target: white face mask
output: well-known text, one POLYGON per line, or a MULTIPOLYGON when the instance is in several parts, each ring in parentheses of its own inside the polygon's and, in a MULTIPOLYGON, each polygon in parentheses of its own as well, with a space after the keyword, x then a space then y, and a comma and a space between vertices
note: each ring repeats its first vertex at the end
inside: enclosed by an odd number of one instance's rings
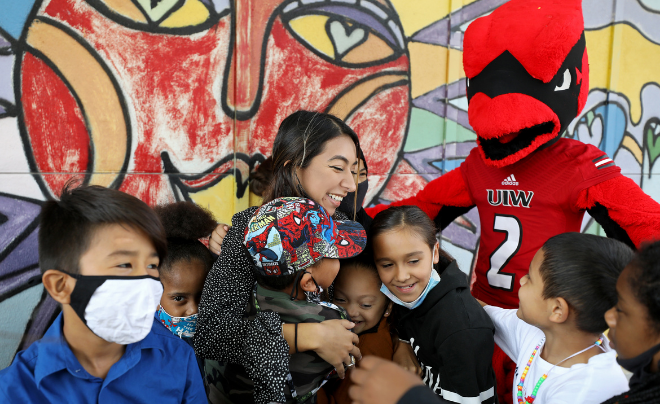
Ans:
POLYGON ((91 331, 98 336, 106 341, 124 345, 140 341, 146 337, 151 330, 154 320, 154 316, 163 292, 163 288, 158 278, 147 276, 132 277, 128 276, 93 276, 71 275, 78 280, 71 295, 70 305, 91 331))
POLYGON ((380 290, 385 295, 393 302, 409 309, 413 309, 417 307, 422 304, 429 291, 439 283, 441 279, 439 275, 435 270, 433 266, 434 259, 435 247, 433 249, 431 272, 431 276, 425 288, 418 298, 411 302, 405 302, 401 300, 390 291, 384 283, 382 283, 380 290))

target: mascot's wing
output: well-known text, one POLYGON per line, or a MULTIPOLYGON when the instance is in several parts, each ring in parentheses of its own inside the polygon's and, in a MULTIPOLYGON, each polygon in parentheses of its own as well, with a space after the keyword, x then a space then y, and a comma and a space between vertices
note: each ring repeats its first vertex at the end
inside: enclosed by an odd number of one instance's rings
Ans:
POLYGON ((577 204, 580 209, 586 209, 591 216, 602 226, 608 236, 624 242, 634 248, 646 241, 660 240, 660 205, 644 192, 634 181, 624 176, 619 176, 582 190, 578 197, 577 204))
POLYGON ((423 210, 430 218, 434 220, 439 229, 442 229, 451 223, 454 219, 470 210, 475 204, 471 198, 459 167, 430 182, 420 191, 415 196, 387 205, 381 204, 364 210, 373 218, 378 212, 386 209, 391 206, 399 206, 412 205, 417 206, 423 210))

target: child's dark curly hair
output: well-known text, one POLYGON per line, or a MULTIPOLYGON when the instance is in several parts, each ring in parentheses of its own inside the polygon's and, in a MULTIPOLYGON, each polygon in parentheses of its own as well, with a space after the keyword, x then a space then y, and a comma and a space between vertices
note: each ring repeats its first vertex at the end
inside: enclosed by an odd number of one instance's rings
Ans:
POLYGON ((630 285, 636 296, 639 300, 648 310, 649 320, 656 332, 660 333, 660 293, 657 292, 660 290, 660 241, 643 245, 630 263, 630 265, 634 270, 630 280, 630 285))
POLYGON ((161 275, 171 270, 173 264, 184 260, 189 262, 196 259, 202 262, 207 271, 212 267, 214 259, 207 247, 198 240, 208 237, 217 225, 215 218, 209 211, 190 202, 178 202, 170 204, 159 206, 154 209, 160 218, 166 232, 168 253, 165 260, 159 265, 161 275))

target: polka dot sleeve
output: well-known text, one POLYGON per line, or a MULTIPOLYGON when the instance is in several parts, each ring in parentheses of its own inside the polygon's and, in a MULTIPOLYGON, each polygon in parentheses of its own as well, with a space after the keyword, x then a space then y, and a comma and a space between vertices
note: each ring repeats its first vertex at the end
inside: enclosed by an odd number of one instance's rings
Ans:
POLYGON ((194 342, 195 350, 198 356, 208 359, 243 364, 248 374, 255 384, 255 402, 262 403, 275 401, 281 402, 285 401, 284 392, 285 378, 289 371, 289 347, 281 332, 281 323, 279 315, 273 312, 261 312, 252 320, 244 319, 243 315, 255 281, 249 260, 242 252, 243 232, 256 207, 237 213, 232 219, 232 226, 223 241, 221 254, 211 270, 206 280, 199 308, 199 314, 194 342))

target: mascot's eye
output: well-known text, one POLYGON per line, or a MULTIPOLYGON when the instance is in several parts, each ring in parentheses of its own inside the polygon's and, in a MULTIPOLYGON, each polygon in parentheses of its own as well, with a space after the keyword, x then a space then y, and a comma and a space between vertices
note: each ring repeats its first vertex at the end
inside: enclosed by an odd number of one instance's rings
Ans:
POLYGON ((469 78, 466 78, 466 83, 468 88, 470 85, 470 83, 469 78))
POLYGON ((297 217, 293 216, 295 217, 293 218, 296 224, 300 225, 301 223, 301 219, 297 217))
POLYGON ((563 75, 562 81, 561 84, 555 87, 554 91, 561 91, 565 90, 569 88, 571 83, 571 75, 569 69, 566 69, 563 75))

